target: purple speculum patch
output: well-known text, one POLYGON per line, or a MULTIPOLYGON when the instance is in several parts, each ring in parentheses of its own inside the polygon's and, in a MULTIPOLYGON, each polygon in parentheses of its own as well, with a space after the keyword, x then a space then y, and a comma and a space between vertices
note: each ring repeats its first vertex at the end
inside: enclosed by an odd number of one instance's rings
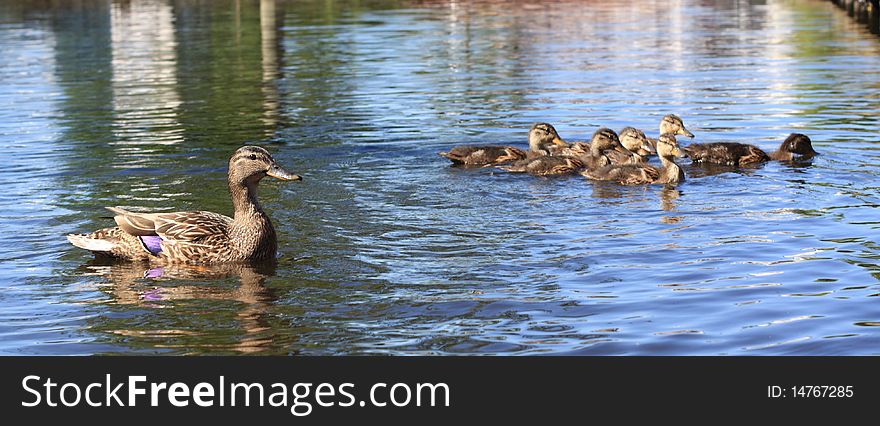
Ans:
POLYGON ((140 239, 144 247, 154 256, 159 254, 162 250, 161 243, 162 239, 158 236, 139 236, 140 239))

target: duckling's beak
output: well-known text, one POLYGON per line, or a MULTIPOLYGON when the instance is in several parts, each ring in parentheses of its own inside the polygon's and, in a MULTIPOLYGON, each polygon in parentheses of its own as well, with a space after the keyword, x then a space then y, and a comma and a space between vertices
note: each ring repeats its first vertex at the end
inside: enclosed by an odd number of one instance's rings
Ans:
POLYGON ((690 138, 694 138, 694 136, 692 133, 682 126, 678 132, 676 134, 682 135, 690 138))
POLYGON ((646 140, 640 148, 638 153, 644 156, 648 155, 652 155, 656 153, 656 151, 654 147, 651 143, 651 142, 646 140))
POLYGON ((556 145, 566 147, 569 145, 560 138, 561 137, 556 136, 552 141, 553 144, 556 145))
POLYGON ((287 171, 276 164, 273 163, 267 172, 266 171, 267 175, 281 180, 290 181, 301 181, 302 177, 287 171))

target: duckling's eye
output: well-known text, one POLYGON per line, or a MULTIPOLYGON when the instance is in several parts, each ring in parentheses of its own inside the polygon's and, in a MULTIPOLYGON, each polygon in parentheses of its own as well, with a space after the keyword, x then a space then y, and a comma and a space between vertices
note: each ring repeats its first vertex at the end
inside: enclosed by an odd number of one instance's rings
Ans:
POLYGON ((252 154, 249 156, 250 160, 256 160, 257 158, 258 157, 254 154, 252 154))

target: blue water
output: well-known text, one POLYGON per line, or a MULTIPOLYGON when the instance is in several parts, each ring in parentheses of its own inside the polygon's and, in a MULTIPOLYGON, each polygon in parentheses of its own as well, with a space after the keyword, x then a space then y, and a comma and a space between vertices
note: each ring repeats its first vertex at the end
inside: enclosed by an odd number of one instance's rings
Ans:
POLYGON ((228 1, 206 2, 144 0, 128 2, 88 1, 77 4, 7 1, 0 8, 0 103, 0 354, 390 354, 847 355, 880 353, 880 157, 880 40, 827 1, 755 1, 605 2, 323 2, 228 1), (683 162, 688 181, 675 188, 591 183, 580 177, 549 179, 509 174, 496 169, 455 169, 435 153, 458 144, 503 143, 525 146, 528 127, 537 120, 553 123, 566 140, 586 139, 597 127, 637 126, 655 137, 660 116, 680 114, 698 142, 742 141, 771 150, 791 131, 808 134, 821 155, 806 164, 771 163, 747 170, 706 169, 683 162), (169 211, 199 209, 231 213, 224 177, 228 156, 243 143, 265 146, 285 168, 305 176, 303 183, 264 182, 259 194, 280 235, 278 266, 173 267, 158 278, 143 278, 149 265, 101 262, 68 244, 63 235, 113 225, 103 205, 169 211))

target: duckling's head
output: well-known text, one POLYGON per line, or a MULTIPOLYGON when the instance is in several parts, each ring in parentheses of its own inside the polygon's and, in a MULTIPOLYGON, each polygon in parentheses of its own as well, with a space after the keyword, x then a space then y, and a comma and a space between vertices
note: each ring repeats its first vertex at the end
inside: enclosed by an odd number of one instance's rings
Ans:
POLYGON ((681 118, 674 114, 670 114, 663 117, 660 124, 660 134, 682 135, 693 139, 694 135, 686 129, 681 118))
POLYGON ((669 133, 663 134, 657 139, 657 152, 659 157, 670 159, 675 158, 673 157, 682 158, 687 157, 686 153, 680 148, 674 135, 669 133))
POLYGON ((249 185, 254 185, 267 175, 282 180, 302 180, 301 176, 288 172, 277 164, 268 151, 263 148, 255 146, 245 146, 238 149, 229 160, 229 167, 228 176, 230 184, 249 185))
POLYGON ((650 141, 641 130, 631 127, 625 127, 619 134, 619 139, 622 145, 628 150, 638 155, 645 156, 652 154, 654 149, 650 141))
POLYGON ((529 134, 529 147, 532 152, 542 152, 549 153, 550 147, 554 145, 561 146, 568 146, 559 136, 555 128, 551 125, 547 123, 536 123, 531 127, 529 134))
POLYGON ((791 133, 785 140, 780 147, 780 151, 787 152, 803 156, 813 156, 817 154, 813 149, 810 138, 805 135, 797 133, 791 133))
POLYGON ((599 128, 592 136, 590 144, 590 148, 593 155, 600 155, 606 151, 611 150, 619 152, 626 155, 632 155, 632 153, 621 144, 618 134, 609 128, 599 128))

